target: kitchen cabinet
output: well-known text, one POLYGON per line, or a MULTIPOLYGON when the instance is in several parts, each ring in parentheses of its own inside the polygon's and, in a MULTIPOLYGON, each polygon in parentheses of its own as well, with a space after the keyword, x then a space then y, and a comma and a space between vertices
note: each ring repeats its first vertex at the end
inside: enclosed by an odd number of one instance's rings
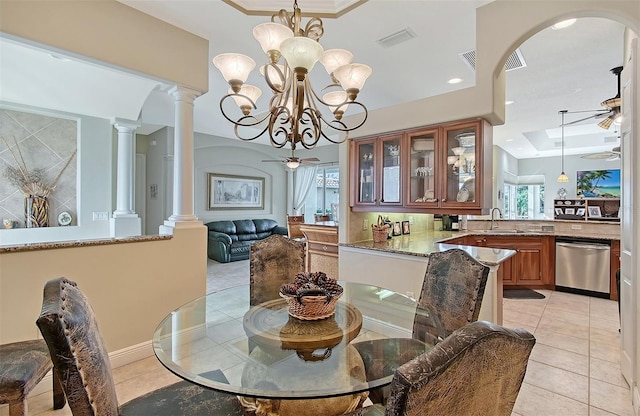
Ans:
POLYGON ((369 208, 376 209, 380 207, 389 207, 402 206, 402 185, 400 157, 402 150, 402 134, 395 134, 360 140, 351 141, 350 157, 351 175, 350 173, 351 199, 351 207, 369 208))
POLYGON ((610 262, 610 299, 618 301, 619 297, 616 280, 616 273, 620 268, 620 240, 611 240, 611 249, 610 253, 611 257, 610 262))
POLYGON ((502 249, 516 250, 516 254, 504 262, 498 271, 498 277, 502 277, 502 281, 506 289, 512 286, 524 286, 530 288, 554 289, 554 266, 555 262, 554 237, 550 236, 524 236, 468 235, 466 244, 470 245, 502 249))
POLYGON ((354 211, 382 211, 448 214, 487 214, 491 206, 492 183, 492 127, 482 118, 408 130, 384 136, 351 140, 350 150, 350 184, 351 206, 354 211))
POLYGON ((601 221, 620 222, 618 215, 620 204, 620 198, 584 198, 582 199, 558 199, 554 200, 554 219, 586 221, 601 221))

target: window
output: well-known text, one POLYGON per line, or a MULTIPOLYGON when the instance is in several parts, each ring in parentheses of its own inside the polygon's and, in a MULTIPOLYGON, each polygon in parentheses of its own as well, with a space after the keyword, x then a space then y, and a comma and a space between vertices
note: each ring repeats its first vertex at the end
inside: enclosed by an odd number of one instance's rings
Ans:
MULTIPOLYGON (((504 219, 544 219, 544 183, 527 183, 521 184, 504 183, 504 219)), ((528 177, 522 179, 527 182, 528 177)))
POLYGON ((331 208, 332 204, 338 204, 339 198, 339 170, 337 166, 333 166, 331 167, 321 168, 319 167, 317 171, 317 189, 316 193, 317 197, 316 204, 316 214, 331 214, 331 208))

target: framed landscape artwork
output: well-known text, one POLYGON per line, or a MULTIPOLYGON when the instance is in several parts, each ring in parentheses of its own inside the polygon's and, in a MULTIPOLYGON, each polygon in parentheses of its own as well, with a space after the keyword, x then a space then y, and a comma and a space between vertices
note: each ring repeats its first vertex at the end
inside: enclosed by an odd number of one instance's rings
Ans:
POLYGON ((587 198, 619 198, 621 186, 620 175, 620 169, 613 169, 609 170, 577 171, 577 196, 587 198))
POLYGON ((222 174, 208 173, 208 210, 251 209, 264 209, 264 194, 265 178, 222 174))

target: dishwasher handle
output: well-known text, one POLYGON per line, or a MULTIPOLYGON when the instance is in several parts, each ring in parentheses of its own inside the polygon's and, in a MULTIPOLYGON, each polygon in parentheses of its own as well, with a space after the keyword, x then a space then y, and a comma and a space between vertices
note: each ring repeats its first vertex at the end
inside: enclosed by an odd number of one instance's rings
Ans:
POLYGON ((571 248, 583 249, 602 250, 610 250, 610 246, 607 245, 591 244, 575 243, 565 242, 556 242, 556 246, 571 248))

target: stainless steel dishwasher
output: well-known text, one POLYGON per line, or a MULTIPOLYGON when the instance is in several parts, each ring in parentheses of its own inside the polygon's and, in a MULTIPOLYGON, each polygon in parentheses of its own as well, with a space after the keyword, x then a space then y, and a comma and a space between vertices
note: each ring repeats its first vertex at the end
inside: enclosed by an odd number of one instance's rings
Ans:
POLYGON ((601 294, 610 294, 610 245, 600 240, 576 239, 564 239, 556 238, 556 259, 555 278, 556 288, 574 289, 580 291, 597 292, 601 294))

